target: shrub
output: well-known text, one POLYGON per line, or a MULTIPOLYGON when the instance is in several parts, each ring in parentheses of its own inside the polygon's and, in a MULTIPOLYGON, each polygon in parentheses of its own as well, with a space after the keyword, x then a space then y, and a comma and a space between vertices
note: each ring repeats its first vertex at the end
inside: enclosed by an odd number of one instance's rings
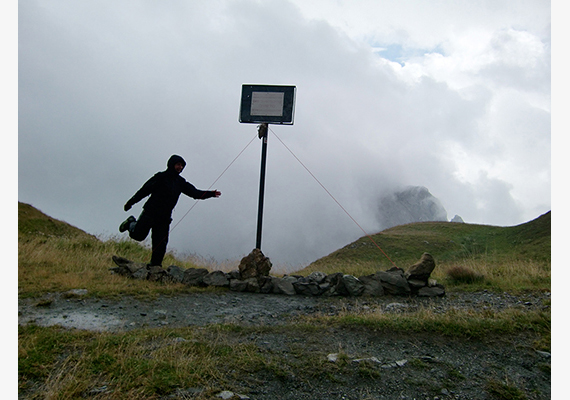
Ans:
POLYGON ((463 283, 473 283, 482 281, 485 277, 483 275, 469 268, 461 266, 453 266, 447 270, 447 274, 449 278, 456 282, 463 283))

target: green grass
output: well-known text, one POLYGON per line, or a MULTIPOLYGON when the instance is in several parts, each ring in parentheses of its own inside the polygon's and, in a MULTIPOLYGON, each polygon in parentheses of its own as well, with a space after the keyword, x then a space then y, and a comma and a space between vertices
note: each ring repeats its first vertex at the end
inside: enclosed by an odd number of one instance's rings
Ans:
POLYGON ((439 262, 460 262, 466 259, 500 262, 506 260, 531 260, 539 262, 550 262, 551 256, 551 213, 549 212, 532 221, 513 227, 502 227, 461 223, 435 222, 412 223, 391 228, 371 236, 373 242, 367 235, 354 242, 309 265, 309 270, 314 270, 315 266, 326 266, 327 263, 344 262, 348 264, 373 262, 380 267, 389 268, 393 266, 376 245, 380 247, 395 264, 403 268, 415 263, 425 251, 429 253, 439 262))
MULTIPOLYGON (((73 289, 86 288, 91 296, 110 296, 133 295, 154 297, 159 294, 172 294, 197 290, 178 284, 162 285, 140 280, 128 280, 123 277, 111 274, 108 268, 115 267, 111 256, 119 255, 137 262, 148 262, 152 253, 149 247, 125 238, 113 237, 104 241, 66 223, 49 217, 27 204, 19 203, 18 250, 18 293, 20 297, 33 297, 52 292, 63 292, 73 289)), ((164 260, 164 266, 175 264, 183 268, 197 267, 194 263, 178 259, 171 253, 167 253, 164 260)))
MULTIPOLYGON (((358 277, 389 269, 392 265, 376 244, 401 268, 406 269, 419 260, 424 251, 434 255, 437 265, 431 277, 445 285, 447 290, 477 290, 486 289, 500 291, 550 290, 551 269, 550 260, 550 212, 530 222, 513 227, 503 227, 441 222, 416 223, 391 228, 372 236, 376 245, 368 237, 364 237, 316 261, 297 274, 306 275, 316 270, 326 273, 344 272, 358 277), (470 281, 453 274, 457 269, 477 278, 470 281)), ((134 294, 147 296, 197 290, 178 285, 159 285, 143 281, 127 280, 109 273, 109 268, 114 266, 110 258, 115 254, 139 262, 148 262, 151 253, 149 247, 125 238, 114 237, 103 241, 63 222, 52 218, 25 204, 19 203, 18 259, 19 267, 19 296, 38 296, 44 293, 85 287, 92 295, 107 296, 134 294)), ((174 264, 183 268, 198 267, 191 259, 180 260, 169 252, 164 261, 165 266, 174 264)), ((236 260, 234 268, 240 263, 236 260)))
POLYGON ((233 371, 250 372, 265 367, 265 362, 253 344, 230 343, 215 327, 206 330, 196 329, 181 329, 143 330, 114 334, 69 330, 56 327, 45 328, 33 326, 19 327, 19 362, 18 366, 20 391, 24 391, 43 381, 43 398, 81 398, 97 387, 108 386, 114 394, 107 398, 150 398, 171 393, 177 388, 188 388, 197 387, 215 390, 227 385, 233 371))
POLYGON ((387 270, 395 265, 405 270, 418 261, 424 252, 429 252, 434 258, 437 264, 432 277, 452 289, 470 290, 489 289, 500 291, 541 290, 550 290, 551 246, 551 213, 549 212, 532 221, 513 227, 502 227, 459 223, 439 222, 414 223, 391 228, 371 236, 366 236, 310 264, 300 274, 305 275, 315 271, 320 271, 326 273, 341 272, 357 276, 372 274, 380 270, 387 270), (448 271, 458 268, 469 270, 478 277, 468 284, 449 275, 448 271))
MULTIPOLYGON (((447 339, 460 338, 464 340, 483 339, 491 335, 507 337, 522 331, 534 333, 537 337, 550 334, 550 315, 538 311, 525 313, 511 309, 500 313, 453 313, 446 315, 421 310, 411 314, 343 315, 336 317, 301 318, 298 323, 282 326, 259 326, 213 325, 203 327, 140 329, 127 332, 107 333, 69 330, 58 327, 40 327, 31 325, 19 327, 18 358, 19 389, 21 393, 36 393, 39 398, 83 398, 97 388, 106 387, 105 398, 112 399, 132 398, 153 399, 173 393, 178 388, 199 388, 202 392, 200 398, 211 398, 221 390, 241 391, 238 384, 267 376, 289 382, 292 376, 305 381, 325 378, 332 382, 343 381, 353 374, 366 378, 378 378, 382 372, 373 365, 361 364, 355 368, 339 342, 339 362, 331 363, 326 361, 328 349, 320 343, 320 338, 328 335, 332 327, 347 330, 360 330, 405 336, 415 332, 429 333, 447 339), (263 334, 297 339, 287 341, 287 351, 267 350, 263 344, 263 334)), ((488 391, 496 395, 517 395, 517 387, 497 381, 489 381, 488 391)), ((457 371, 448 368, 448 380, 458 381, 465 378, 457 371)), ((410 366, 417 368, 425 367, 421 360, 412 360, 410 366)))
MULTIPOLYGON (((285 326, 275 327, 262 326, 214 325, 201 328, 140 330, 110 334, 31 325, 19 327, 18 354, 19 391, 33 398, 66 399, 87 397, 114 399, 132 398, 155 399, 171 394, 178 388, 201 388, 200 398, 209 398, 222 389, 231 390, 240 382, 264 374, 288 381, 292 375, 308 378, 320 376, 343 380, 349 368, 345 355, 339 363, 327 363, 324 354, 304 354, 304 342, 284 353, 265 351, 247 338, 258 333, 275 333, 318 340, 332 327, 390 332, 403 335, 414 331, 458 338, 484 338, 490 335, 507 336, 523 332, 535 335, 535 349, 550 351, 550 312, 513 309, 497 312, 454 311, 439 314, 427 309, 403 314, 381 313, 356 314, 347 312, 335 317, 306 317, 285 326), (103 395, 93 394, 101 388, 106 388, 103 395)), ((430 252, 436 260, 436 269, 432 276, 445 284, 448 291, 486 289, 502 291, 531 290, 550 290, 550 212, 529 223, 507 228, 465 224, 439 223, 418 223, 392 228, 374 235, 374 239, 397 265, 405 269, 418 260, 423 252, 430 252), (460 269, 459 274, 447 273, 453 268, 460 269)), ((141 263, 151 258, 149 248, 133 241, 116 238, 101 240, 78 229, 48 216, 28 205, 19 202, 18 251, 18 297, 40 296, 46 293, 85 287, 91 296, 104 297, 130 295, 152 297, 162 294, 172 295, 199 290, 179 284, 166 284, 128 279, 109 273, 114 253, 141 263)), ((342 272, 359 276, 390 268, 391 264, 368 238, 363 238, 315 262, 300 273, 304 275, 317 270, 327 273, 342 272)), ((508 382, 490 380, 486 390, 497 398, 523 398, 517 388, 508 382)), ((164 262, 188 268, 197 266, 169 253, 164 262)), ((375 379, 378 372, 370 366, 364 365, 356 372, 365 379, 375 379)))
POLYGON ((526 400, 527 397, 523 391, 511 383, 499 381, 495 379, 491 379, 487 382, 486 389, 495 399, 501 400, 526 400))
POLYGON ((331 317, 322 316, 303 318, 307 323, 322 326, 334 326, 346 328, 353 327, 361 327, 375 331, 406 332, 428 332, 453 337, 483 338, 491 334, 510 334, 523 331, 536 333, 540 339, 536 340, 535 347, 539 350, 550 351, 550 333, 551 321, 549 312, 508 309, 499 312, 489 310, 484 312, 452 310, 443 314, 437 313, 427 307, 414 312, 402 314, 395 314, 379 312, 361 315, 352 313, 331 317))

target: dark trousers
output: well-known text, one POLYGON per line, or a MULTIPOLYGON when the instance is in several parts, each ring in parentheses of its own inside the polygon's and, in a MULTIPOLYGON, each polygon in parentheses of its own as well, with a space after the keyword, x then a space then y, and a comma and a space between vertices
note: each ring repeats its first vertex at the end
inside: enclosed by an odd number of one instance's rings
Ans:
POLYGON ((172 218, 157 217, 149 215, 143 211, 136 222, 130 225, 129 234, 131 238, 137 241, 144 241, 152 229, 151 241, 152 239, 152 254, 150 264, 151 265, 161 266, 166 252, 169 234, 169 229, 172 218))

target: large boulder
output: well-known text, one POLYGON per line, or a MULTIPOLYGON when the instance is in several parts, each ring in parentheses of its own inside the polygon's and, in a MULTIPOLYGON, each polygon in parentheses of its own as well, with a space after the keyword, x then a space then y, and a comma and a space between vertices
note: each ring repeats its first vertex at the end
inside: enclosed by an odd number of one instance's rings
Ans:
POLYGON ((146 265, 144 265, 144 266, 134 271, 130 276, 131 278, 141 280, 145 280, 147 279, 149 275, 149 271, 146 265))
POLYGON ((260 288, 260 293, 268 294, 269 293, 273 293, 274 289, 275 283, 279 278, 274 277, 270 276, 266 276, 258 279, 258 281, 260 288))
POLYGON ((254 278, 243 279, 243 280, 238 279, 234 279, 230 280, 230 289, 234 291, 243 292, 251 292, 255 293, 260 292, 260 286, 258 282, 258 279, 254 277, 254 278))
POLYGON ((435 267, 435 261, 432 255, 428 253, 423 253, 420 260, 409 268, 405 273, 406 280, 418 280, 427 283, 428 280, 435 267))
POLYGON ((188 286, 205 286, 203 279, 208 273, 208 270, 204 268, 189 268, 184 271, 184 275, 182 283, 188 286))
POLYGON ((226 274, 222 271, 214 271, 209 273, 202 278, 203 283, 208 286, 223 287, 227 287, 231 284, 226 274))
POLYGON ((359 296, 363 293, 365 288, 363 283, 357 278, 351 275, 344 274, 342 278, 345 287, 350 296, 359 296))
POLYGON ((315 271, 317 272, 313 272, 306 277, 306 278, 309 282, 313 282, 317 284, 321 284, 325 282, 327 276, 328 275, 323 272, 315 271))
POLYGON ((293 286, 297 294, 313 296, 317 296, 321 294, 321 289, 319 285, 316 281, 312 280, 307 277, 299 277, 294 283, 293 281, 293 286))
POLYGON ((376 274, 377 279, 380 281, 385 293, 393 295, 409 295, 411 292, 411 290, 407 280, 404 275, 404 271, 400 268, 394 267, 387 271, 378 271, 376 274))
POLYGON ((325 296, 329 296, 348 295, 348 292, 344 286, 342 279, 343 273, 334 273, 327 276, 323 285, 327 285, 327 290, 323 293, 325 296))
POLYGON ((295 282, 297 282, 297 278, 292 276, 285 276, 282 278, 277 280, 274 284, 274 288, 273 292, 278 294, 295 295, 296 291, 294 285, 295 282))
POLYGON ((384 295, 384 290, 380 280, 375 273, 371 275, 363 276, 358 278, 360 282, 364 285, 364 289, 361 296, 369 296, 376 297, 384 295))
POLYGON ((168 277, 167 279, 172 282, 177 282, 179 283, 183 281, 184 275, 184 269, 179 267, 175 265, 170 265, 166 270, 168 277))
POLYGON ((259 277, 268 276, 271 269, 272 265, 268 257, 265 257, 261 250, 256 248, 248 255, 244 257, 241 261, 239 265, 239 270, 241 279, 244 280, 251 278, 255 278, 259 277))

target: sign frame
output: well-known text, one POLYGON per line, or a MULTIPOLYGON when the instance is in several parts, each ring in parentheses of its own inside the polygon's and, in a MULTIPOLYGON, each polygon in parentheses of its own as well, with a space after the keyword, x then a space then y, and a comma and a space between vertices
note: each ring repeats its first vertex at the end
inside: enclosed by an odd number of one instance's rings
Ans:
POLYGON ((294 121, 296 86, 286 85, 271 85, 243 84, 242 89, 239 119, 239 123, 265 123, 270 124, 293 125, 294 121))

